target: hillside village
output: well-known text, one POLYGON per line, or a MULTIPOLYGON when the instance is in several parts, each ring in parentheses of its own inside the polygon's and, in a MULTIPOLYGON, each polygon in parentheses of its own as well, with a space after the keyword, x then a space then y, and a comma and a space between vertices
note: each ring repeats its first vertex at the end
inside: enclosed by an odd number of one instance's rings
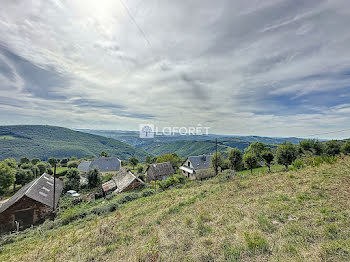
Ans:
MULTIPOLYGON (((317 166, 323 163, 332 163, 337 161, 338 156, 350 154, 350 141, 330 141, 322 143, 312 140, 302 140, 298 146, 288 143, 281 144, 276 148, 272 148, 260 142, 251 143, 243 152, 238 149, 232 149, 224 156, 219 152, 208 155, 190 156, 182 159, 173 153, 152 158, 148 155, 143 163, 134 157, 124 161, 115 156, 110 156, 105 152, 101 152, 99 156, 89 159, 65 158, 61 159, 49 158, 47 162, 36 159, 21 158, 19 162, 14 159, 6 159, 0 163, 2 176, 8 180, 2 178, 1 192, 5 197, 1 200, 0 211, 0 230, 4 238, 18 234, 25 229, 36 230, 37 226, 48 221, 60 221, 64 225, 87 216, 87 214, 67 216, 67 212, 86 204, 90 206, 116 198, 119 194, 128 193, 124 198, 119 199, 118 203, 128 202, 140 197, 135 192, 145 197, 183 185, 190 184, 190 181, 209 181, 217 176, 224 177, 229 180, 240 175, 248 174, 252 176, 256 172, 270 174, 284 170, 299 170, 307 166, 317 166)), ((92 214, 100 216, 118 209, 118 204, 109 204, 102 208, 91 209, 92 214)))

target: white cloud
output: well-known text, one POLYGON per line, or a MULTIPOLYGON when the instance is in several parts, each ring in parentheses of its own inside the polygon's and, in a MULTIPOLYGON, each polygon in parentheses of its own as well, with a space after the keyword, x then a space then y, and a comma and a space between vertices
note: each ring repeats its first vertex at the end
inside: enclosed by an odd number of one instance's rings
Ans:
POLYGON ((350 22, 347 1, 271 1, 254 3, 245 1, 193 1, 189 2, 167 1, 57 1, 37 1, 33 3, 4 0, 0 12, 0 79, 2 83, 0 97, 7 97, 6 103, 0 99, 1 121, 5 123, 23 122, 59 124, 72 127, 136 129, 144 117, 159 125, 210 125, 212 132, 223 133, 268 135, 273 136, 301 136, 343 129, 350 120, 348 107, 335 108, 349 95, 350 77, 350 33, 347 26, 350 22), (15 80, 5 75, 2 63, 11 69, 15 80), (40 75, 42 79, 33 79, 33 75, 40 75))

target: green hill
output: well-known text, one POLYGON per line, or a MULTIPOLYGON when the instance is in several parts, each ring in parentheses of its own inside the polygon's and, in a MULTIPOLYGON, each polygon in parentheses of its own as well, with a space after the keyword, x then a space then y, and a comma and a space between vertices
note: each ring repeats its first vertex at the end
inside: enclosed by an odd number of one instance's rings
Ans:
MULTIPOLYGON (((216 148, 215 142, 211 141, 178 141, 176 142, 167 143, 163 142, 158 142, 160 143, 154 142, 147 143, 137 146, 137 147, 155 155, 160 155, 168 153, 176 153, 178 156, 183 157, 194 155, 206 154, 215 152, 216 148)), ((229 147, 220 143, 218 145, 218 151, 221 152, 227 151, 231 147, 229 147)), ((249 147, 249 142, 248 145, 249 147)))
POLYGON ((108 153, 112 156, 116 156, 122 159, 127 159, 134 156, 140 159, 144 159, 148 153, 140 149, 135 148, 117 140, 96 135, 89 134, 60 127, 52 126, 30 125, 18 125, 14 126, 0 126, 0 160, 12 157, 18 159, 22 157, 26 157, 33 158, 37 157, 44 161, 50 157, 56 157, 58 158, 74 156, 79 158, 95 156, 104 151, 108 153))
POLYGON ((33 230, 5 238, 0 244, 0 261, 232 261, 350 261, 350 157, 339 157, 336 163, 310 167, 288 172, 261 173, 253 175, 243 174, 231 177, 221 176, 205 181, 194 181, 149 196, 150 189, 138 192, 120 194, 109 200, 99 200, 92 203, 82 203, 74 207, 66 209, 54 222, 48 222, 33 230), (103 213, 107 206, 109 212, 103 213))

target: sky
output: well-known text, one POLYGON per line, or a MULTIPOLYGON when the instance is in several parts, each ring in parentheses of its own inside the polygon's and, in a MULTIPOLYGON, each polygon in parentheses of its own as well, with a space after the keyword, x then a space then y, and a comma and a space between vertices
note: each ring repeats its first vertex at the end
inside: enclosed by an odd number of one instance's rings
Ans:
POLYGON ((219 134, 272 136, 285 137, 350 138, 350 4, 348 0, 287 0, 252 1, 240 0, 215 1, 209 0, 178 1, 142 0, 38 0, 34 1, 2 0, 0 4, 0 125, 27 124, 45 124, 74 128, 138 130, 140 124, 153 124, 158 127, 210 127, 209 132, 219 134))

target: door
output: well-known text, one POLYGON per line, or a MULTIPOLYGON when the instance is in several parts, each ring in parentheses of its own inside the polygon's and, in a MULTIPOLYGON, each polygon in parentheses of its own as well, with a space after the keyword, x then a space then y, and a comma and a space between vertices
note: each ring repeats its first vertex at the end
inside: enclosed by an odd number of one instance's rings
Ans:
POLYGON ((16 220, 19 224, 19 228, 21 229, 24 229, 32 225, 33 225, 34 221, 33 222, 34 216, 34 209, 32 208, 30 209, 21 210, 16 212, 15 213, 15 222, 16 220))

